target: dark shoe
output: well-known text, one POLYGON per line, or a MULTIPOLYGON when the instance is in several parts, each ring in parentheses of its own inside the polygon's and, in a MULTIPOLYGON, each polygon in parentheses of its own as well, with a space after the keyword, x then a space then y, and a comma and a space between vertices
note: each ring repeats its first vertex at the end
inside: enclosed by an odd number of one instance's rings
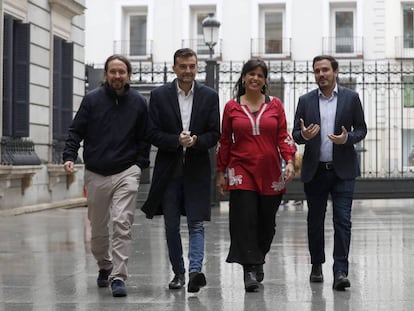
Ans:
POLYGON ((183 274, 176 274, 169 284, 169 289, 181 289, 185 284, 185 275, 183 274))
POLYGON ((112 281, 111 285, 112 293, 113 297, 123 297, 127 296, 127 290, 124 281, 119 279, 116 279, 112 281))
POLYGON ((109 280, 108 280, 110 275, 112 271, 112 268, 111 268, 107 270, 103 269, 100 269, 99 272, 97 280, 97 283, 98 287, 108 287, 109 285, 109 280))
POLYGON ((189 281, 187 291, 193 293, 197 292, 199 291, 201 287, 203 287, 207 284, 206 281, 205 275, 201 272, 190 272, 189 277, 189 281))
POLYGON ((246 292, 256 292, 259 287, 259 283, 256 279, 256 273, 252 271, 244 271, 244 280, 245 288, 246 292))
POLYGON ((333 289, 339 291, 344 291, 346 287, 347 288, 350 287, 350 282, 345 273, 341 271, 338 271, 334 273, 334 276, 333 289))
POLYGON ((322 264, 313 264, 310 276, 310 282, 323 282, 322 264))
POLYGON ((263 264, 259 265, 256 265, 254 269, 256 274, 256 279, 258 282, 262 282, 264 278, 263 264))

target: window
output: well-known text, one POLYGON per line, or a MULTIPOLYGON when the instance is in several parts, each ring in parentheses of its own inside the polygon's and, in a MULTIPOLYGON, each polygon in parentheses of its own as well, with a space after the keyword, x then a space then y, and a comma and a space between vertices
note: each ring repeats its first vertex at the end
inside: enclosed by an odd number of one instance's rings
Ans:
POLYGON ((414 76, 404 76, 402 77, 403 87, 403 105, 405 108, 414 107, 414 76))
POLYGON ((403 166, 414 167, 414 130, 412 129, 403 129, 402 131, 402 135, 403 151, 402 149, 403 157, 403 166))
POLYGON ((411 5, 407 5, 403 6, 403 48, 410 49, 414 48, 414 13, 413 6, 411 5))
POLYGON ((325 54, 331 54, 337 57, 342 57, 363 58, 363 37, 357 35, 362 31, 358 27, 358 19, 357 8, 360 1, 353 2, 335 2, 331 1, 329 9, 330 11, 329 28, 329 32, 327 32, 327 37, 323 37, 323 47, 322 52, 325 54))
POLYGON ((354 53, 354 13, 351 11, 335 11, 335 49, 336 53, 354 53))
POLYGON ((271 5, 268 4, 264 5, 259 5, 258 24, 258 37, 251 40, 251 53, 253 57, 259 56, 260 57, 283 57, 290 56, 290 43, 286 36, 285 20, 286 14, 284 5, 276 4, 278 5, 271 5))
POLYGON ((129 51, 131 56, 143 56, 147 54, 147 16, 142 14, 138 15, 130 15, 129 22, 129 51))
POLYGON ((68 129, 72 121, 73 111, 73 43, 67 42, 60 37, 54 36, 53 67, 53 138, 54 142, 58 141, 62 141, 66 138, 68 129))
POLYGON ((11 16, 5 14, 4 19, 3 62, 3 126, 2 130, 3 136, 10 137, 29 137, 29 76, 30 54, 30 25, 22 23, 11 16))
POLYGON ((207 18, 209 13, 215 14, 216 11, 214 7, 192 7, 191 10, 190 41, 188 46, 185 46, 191 48, 195 50, 199 56, 205 55, 209 55, 209 49, 207 45, 206 45, 204 41, 203 28, 202 23, 205 18, 207 18))
POLYGON ((285 80, 282 78, 278 78, 276 79, 272 79, 269 83, 268 88, 269 86, 269 95, 274 96, 278 98, 283 102, 284 100, 284 90, 285 80))
POLYGON ((52 156, 52 162, 56 164, 62 163, 62 153, 64 146, 64 142, 67 136, 68 129, 72 121, 73 113, 73 43, 70 43, 59 37, 54 36, 53 65, 53 133, 52 156))
POLYGON ((125 6, 121 6, 121 12, 119 24, 121 26, 119 34, 117 36, 117 40, 114 41, 114 53, 124 55, 133 58, 134 60, 141 59, 148 59, 152 57, 152 41, 147 38, 151 37, 148 22, 148 10, 147 6, 131 6, 127 5, 125 6))
POLYGON ((264 17, 264 36, 265 54, 281 54, 283 50, 283 12, 265 12, 264 17))

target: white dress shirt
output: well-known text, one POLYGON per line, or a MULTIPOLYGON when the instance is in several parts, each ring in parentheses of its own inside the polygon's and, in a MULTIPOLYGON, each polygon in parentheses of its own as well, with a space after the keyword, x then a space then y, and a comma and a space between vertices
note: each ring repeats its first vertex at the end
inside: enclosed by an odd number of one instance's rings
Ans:
POLYGON ((182 122, 182 126, 184 131, 188 131, 189 129, 190 122, 193 103, 194 87, 194 82, 190 90, 186 96, 185 93, 179 86, 177 81, 177 92, 179 104, 180 111, 182 122))
POLYGON ((331 162, 333 159, 333 142, 328 138, 328 134, 334 134, 335 119, 337 107, 338 89, 337 85, 336 85, 330 98, 325 97, 320 90, 318 90, 319 98, 320 120, 321 141, 320 152, 320 162, 331 162))

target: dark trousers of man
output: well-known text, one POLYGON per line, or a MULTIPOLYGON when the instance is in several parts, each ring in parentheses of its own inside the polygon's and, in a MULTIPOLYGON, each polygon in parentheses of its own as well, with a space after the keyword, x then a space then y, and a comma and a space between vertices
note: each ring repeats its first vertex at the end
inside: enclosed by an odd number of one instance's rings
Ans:
POLYGON ((308 215, 307 219, 308 229, 308 242, 311 259, 311 264, 320 264, 325 262, 325 250, 324 225, 328 196, 331 195, 333 207, 334 243, 333 260, 334 258, 333 272, 341 271, 348 275, 348 258, 350 246, 351 234, 351 215, 353 195, 354 191, 355 179, 343 180, 337 177, 332 168, 328 170, 321 166, 318 169, 313 179, 309 182, 304 184, 304 190, 306 195, 308 207, 308 215))
MULTIPOLYGON (((195 206, 190 206, 190 202, 185 202, 184 193, 183 176, 178 176, 172 178, 164 194, 163 201, 163 208, 166 237, 170 260, 174 274, 184 274, 186 270, 185 269, 183 257, 183 250, 180 231, 180 222, 183 209, 198 208, 195 206)), ((189 236, 189 248, 188 252, 189 266, 188 272, 201 272, 204 255, 204 226, 203 221, 189 219, 187 216, 187 221, 189 236)))
POLYGON ((266 255, 269 251, 275 234, 276 222, 275 217, 283 195, 261 195, 254 191, 240 190, 230 190, 229 208, 229 226, 231 243, 229 253, 226 261, 231 263, 234 262, 244 265, 256 265, 263 264, 266 255))

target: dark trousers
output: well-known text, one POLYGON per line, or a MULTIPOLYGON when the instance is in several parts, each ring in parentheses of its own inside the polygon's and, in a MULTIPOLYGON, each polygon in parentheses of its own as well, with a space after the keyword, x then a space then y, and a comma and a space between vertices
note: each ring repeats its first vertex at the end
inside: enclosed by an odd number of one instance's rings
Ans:
POLYGON ((333 260, 334 258, 333 272, 342 271, 348 274, 348 258, 350 246, 351 234, 351 215, 353 196, 355 183, 355 179, 343 180, 337 177, 333 169, 327 170, 319 168, 313 179, 309 182, 304 184, 304 190, 307 198, 308 210, 307 222, 308 226, 308 242, 312 265, 313 264, 325 263, 325 250, 324 225, 328 196, 331 195, 333 207, 334 243, 333 260))
MULTIPOLYGON (((181 274, 185 273, 185 269, 183 255, 183 250, 180 229, 181 218, 184 205, 183 176, 179 176, 177 177, 173 177, 166 189, 163 199, 163 209, 165 228, 166 237, 170 261, 174 274, 181 274)), ((188 272, 200 272, 202 269, 202 265, 204 257, 204 225, 203 221, 191 220, 187 216, 187 224, 189 235, 189 246, 188 255, 189 265, 188 272)))
POLYGON ((226 261, 238 263, 244 265, 254 265, 263 264, 266 255, 269 251, 275 234, 276 226, 276 214, 282 199, 282 195, 267 196, 258 194, 257 192, 244 190, 230 190, 229 207, 229 226, 231 243, 229 253, 226 261))

